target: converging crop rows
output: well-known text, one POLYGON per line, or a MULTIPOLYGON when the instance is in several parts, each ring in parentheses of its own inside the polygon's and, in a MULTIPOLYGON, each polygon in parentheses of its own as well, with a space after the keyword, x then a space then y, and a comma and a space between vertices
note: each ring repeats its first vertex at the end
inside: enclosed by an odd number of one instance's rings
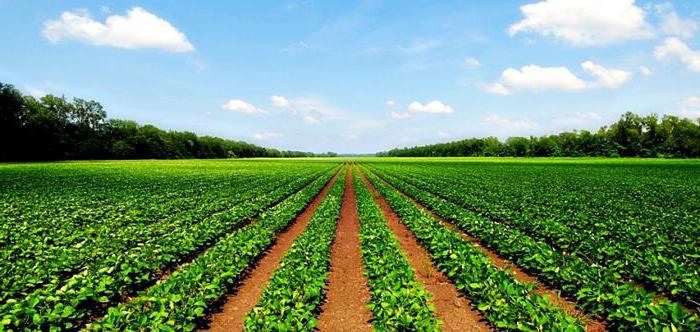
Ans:
POLYGON ((163 330, 334 331, 338 330, 503 331, 696 331, 700 329, 700 172, 694 163, 519 162, 417 159, 376 159, 344 160, 330 158, 294 160, 151 161, 17 164, 0 165, 0 328, 6 330, 163 330))

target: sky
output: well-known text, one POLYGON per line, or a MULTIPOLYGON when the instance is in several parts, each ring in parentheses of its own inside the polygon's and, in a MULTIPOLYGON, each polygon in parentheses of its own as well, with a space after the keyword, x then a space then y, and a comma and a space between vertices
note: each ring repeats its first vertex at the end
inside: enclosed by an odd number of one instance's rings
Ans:
POLYGON ((100 101, 111 118, 130 119, 164 128, 246 141, 275 148, 318 152, 363 153, 472 137, 542 135, 577 129, 595 130, 616 120, 623 112, 670 114, 692 118, 700 117, 700 1, 587 0, 459 1, 325 1, 315 0, 259 1, 124 1, 0 0, 0 82, 13 84, 28 95, 54 94, 100 101))

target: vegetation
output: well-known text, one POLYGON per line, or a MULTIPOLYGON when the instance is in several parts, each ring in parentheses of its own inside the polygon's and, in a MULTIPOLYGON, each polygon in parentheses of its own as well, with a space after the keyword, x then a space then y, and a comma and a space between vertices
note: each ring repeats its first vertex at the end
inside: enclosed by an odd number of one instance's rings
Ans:
POLYGON ((349 168, 340 159, 113 161, 0 164, 0 330, 129 330, 189 331, 206 326, 209 318, 275 244, 277 238, 327 185, 330 189, 286 254, 273 274, 253 310, 239 317, 248 330, 314 330, 325 298, 332 248, 342 204, 344 190, 354 190, 359 220, 358 248, 369 296, 366 305, 373 316, 370 322, 375 330, 440 330, 442 317, 399 242, 376 200, 382 196, 430 257, 435 268, 444 274, 494 329, 506 331, 584 331, 591 318, 602 320, 610 331, 699 331, 700 222, 697 217, 700 206, 700 164, 697 160, 461 158, 367 158, 345 163, 353 165, 353 189, 346 188, 343 178, 349 168), (483 254, 472 240, 515 265, 576 305, 587 317, 576 316, 509 271, 498 268, 491 255, 483 254))
MULTIPOLYGON (((140 125, 133 121, 109 119, 101 104, 95 101, 75 98, 70 102, 63 97, 47 95, 37 99, 31 96, 25 95, 11 85, 0 83, 0 141, 5 142, 0 150, 0 161, 39 160, 121 159, 172 159, 205 158, 292 157, 311 157, 316 155, 312 153, 293 151, 280 151, 243 142, 207 136, 198 136, 192 132, 165 131, 151 125, 140 125)), ((331 156, 335 155, 330 152, 324 155, 331 156)))
POLYGON ((380 330, 425 331, 438 330, 439 321, 433 317, 434 307, 429 301, 431 297, 415 279, 415 272, 402 252, 397 241, 388 226, 387 222, 380 209, 374 201, 369 191, 360 180, 357 174, 353 174, 360 226, 360 239, 362 250, 362 257, 368 284, 371 292, 371 299, 368 305, 373 314, 373 325, 375 329, 380 330))
POLYGON ((692 158, 700 157, 700 118, 695 121, 671 115, 664 115, 660 121, 657 115, 640 116, 630 112, 623 114, 617 122, 594 133, 584 130, 539 137, 510 137, 503 143, 497 137, 479 138, 471 138, 453 142, 390 150, 376 154, 380 156, 401 157, 496 156, 535 157, 549 157, 553 156, 576 157, 590 156, 609 157, 659 157, 692 158))
POLYGON ((215 245, 200 255, 190 264, 175 272, 166 280, 148 289, 138 297, 117 307, 110 308, 106 316, 89 326, 89 330, 193 330, 227 293, 236 286, 245 272, 274 242, 275 236, 289 224, 320 191, 335 170, 317 179, 302 190, 260 216, 259 220, 226 236, 215 245))
POLYGON ((697 315, 682 309, 680 303, 658 298, 656 293, 646 290, 643 285, 655 288, 667 296, 694 307, 698 268, 697 244, 683 244, 697 241, 697 219, 687 220, 684 215, 700 206, 700 201, 679 195, 678 182, 691 191, 697 190, 697 184, 687 183, 688 175, 697 171, 698 164, 664 164, 660 166, 650 166, 643 163, 619 164, 589 164, 587 169, 581 164, 542 163, 538 164, 431 163, 429 167, 419 163, 389 163, 370 163, 370 169, 382 178, 452 222, 469 234, 481 240, 483 244, 527 270, 535 272, 539 279, 561 290, 575 300, 587 313, 605 318, 613 328, 651 330, 672 327, 687 330, 697 329, 700 325, 697 315), (544 232, 560 231, 558 239, 568 237, 587 242, 587 246, 563 246, 544 232), (497 202, 517 202, 517 207, 498 206, 485 213, 471 205, 473 196, 487 209, 497 202), (666 216, 667 220, 647 219, 639 215, 666 216), (658 182, 662 172, 668 181, 662 185, 658 182), (667 236, 685 238, 677 244, 667 236), (618 259, 598 260, 613 255, 618 259), (655 268, 660 265, 670 270, 655 268))
POLYGON ((509 330, 535 330, 584 331, 581 323, 554 306, 543 297, 532 293, 532 286, 517 282, 508 272, 497 269, 489 259, 469 242, 443 225, 426 212, 418 208, 409 200, 391 188, 372 174, 368 174, 369 179, 400 217, 402 222, 411 230, 427 249, 440 270, 452 280, 461 292, 465 294, 476 308, 497 328, 509 330))
POLYGON ((345 187, 345 176, 346 170, 342 170, 328 195, 314 213, 305 231, 296 239, 282 260, 281 264, 268 284, 257 305, 246 317, 245 324, 247 331, 297 330, 313 330, 316 326, 316 316, 320 310, 325 290, 326 281, 329 273, 331 255, 330 248, 334 238, 338 219, 340 214, 341 203, 345 187))
MULTIPOLYGON (((71 260, 76 265, 65 267, 44 279, 38 280, 28 275, 25 289, 15 290, 0 307, 2 325, 16 329, 28 328, 33 329, 57 326, 69 329, 83 324, 91 317, 101 314, 107 304, 118 302, 125 296, 131 295, 141 288, 151 284, 170 267, 181 264, 216 242, 224 235, 242 226, 252 218, 298 191, 330 168, 332 164, 322 163, 299 165, 307 169, 285 167, 285 163, 280 163, 281 168, 269 166, 259 170, 270 181, 267 187, 254 187, 256 195, 232 206, 211 210, 196 219, 189 219, 187 215, 180 215, 176 218, 168 218, 169 211, 160 209, 161 219, 138 222, 128 225, 137 229, 142 228, 162 227, 166 231, 154 237, 144 237, 144 232, 116 232, 121 237, 113 236, 109 230, 118 229, 120 220, 109 215, 102 220, 77 219, 89 224, 66 234, 71 238, 66 239, 44 236, 35 241, 50 239, 48 247, 41 246, 24 260, 34 262, 33 266, 42 266, 70 258, 74 248, 80 248, 91 238, 94 231, 92 227, 104 223, 108 228, 103 235, 114 239, 105 247, 96 244, 91 250, 105 254, 92 257, 86 256, 79 260, 71 260)), ((186 163, 183 168, 174 168, 165 174, 172 175, 161 179, 169 182, 169 190, 177 191, 181 187, 188 187, 196 171, 188 170, 186 163)), ((41 191, 44 187, 41 180, 44 176, 32 169, 20 168, 19 172, 27 182, 21 185, 41 191)), ((222 180, 232 175, 242 177, 251 176, 240 170, 232 172, 225 169, 210 181, 222 180)), ((102 207, 80 199, 75 202, 81 210, 101 212, 102 207)), ((83 190, 80 185, 74 185, 61 198, 75 199, 83 190)), ((60 169, 55 169, 49 164, 38 167, 59 178, 64 177, 60 169)), ((18 204, 14 195, 27 195, 27 191, 10 191, 2 193, 10 197, 9 203, 18 204)), ((128 167, 117 169, 128 179, 138 174, 128 167)), ((7 264, 1 274, 8 276, 15 274, 14 264, 7 264)), ((48 224, 40 223, 31 231, 37 233, 46 232, 48 224)), ((139 176, 149 178, 149 169, 142 164, 136 171, 144 172, 139 176)), ((112 180, 118 188, 118 179, 102 173, 102 181, 112 180)), ((20 223, 25 223, 26 219, 20 213, 16 220, 20 223)), ((11 262, 15 254, 10 252, 4 262, 11 262)), ((10 224, 5 230, 9 233, 17 232, 10 224)), ((62 206, 56 205, 57 215, 61 214, 62 206)), ((16 236, 2 234, 6 240, 16 236)), ((237 187, 227 188, 237 193, 237 187)), ((219 203, 225 202, 227 198, 221 197, 219 203)), ((53 187, 57 191, 61 191, 63 187, 53 187)), ((149 204, 158 204, 151 199, 149 204)), ((226 165, 214 164, 220 168, 226 165)))

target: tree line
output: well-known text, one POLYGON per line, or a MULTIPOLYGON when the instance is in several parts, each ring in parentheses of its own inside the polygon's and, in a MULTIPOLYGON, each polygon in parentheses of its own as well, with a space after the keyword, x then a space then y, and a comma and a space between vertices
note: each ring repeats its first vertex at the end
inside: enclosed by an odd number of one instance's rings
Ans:
POLYGON ((66 160, 89 159, 171 159, 196 158, 295 157, 332 156, 335 153, 319 154, 296 151, 281 151, 244 142, 208 136, 199 136, 191 132, 162 130, 152 125, 141 125, 133 121, 116 119, 108 119, 105 110, 99 102, 75 98, 69 101, 64 97, 48 95, 38 98, 28 95, 24 95, 12 85, 0 83, 0 141, 3 145, 0 149, 0 161, 66 160))
POLYGON ((627 111, 616 123, 602 127, 596 132, 590 132, 585 130, 566 132, 548 136, 512 137, 502 141, 495 137, 479 138, 471 138, 453 142, 411 147, 391 150, 376 154, 380 156, 403 157, 433 156, 437 157, 460 156, 513 156, 544 157, 553 156, 576 157, 590 156, 607 157, 644 157, 693 158, 700 157, 700 119, 692 120, 671 115, 665 115, 659 118, 655 113, 644 117, 627 111))

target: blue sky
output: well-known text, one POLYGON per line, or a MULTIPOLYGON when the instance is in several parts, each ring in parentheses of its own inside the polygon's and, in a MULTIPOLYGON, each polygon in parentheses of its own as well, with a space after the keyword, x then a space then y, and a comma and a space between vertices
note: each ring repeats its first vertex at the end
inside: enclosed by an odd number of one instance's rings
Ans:
POLYGON ((308 151, 373 152, 391 148, 481 136, 539 135, 574 129, 595 129, 616 119, 623 112, 674 114, 694 118, 700 115, 700 1, 567 0, 479 1, 186 1, 0 1, 0 79, 36 96, 49 93, 100 100, 111 117, 137 120, 162 127, 249 141, 260 145, 308 151))

